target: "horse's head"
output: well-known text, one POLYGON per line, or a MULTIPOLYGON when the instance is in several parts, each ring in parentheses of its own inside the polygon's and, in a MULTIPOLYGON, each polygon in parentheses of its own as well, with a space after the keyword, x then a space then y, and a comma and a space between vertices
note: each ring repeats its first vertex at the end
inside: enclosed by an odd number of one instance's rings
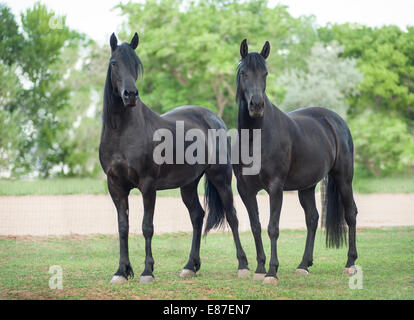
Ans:
POLYGON ((110 37, 111 54, 110 63, 109 69, 110 67, 111 82, 113 90, 113 93, 121 97, 123 102, 126 107, 132 107, 136 105, 138 101, 138 91, 136 86, 136 82, 138 75, 142 70, 142 64, 135 52, 139 42, 139 38, 136 32, 130 43, 123 43, 118 46, 118 41, 114 33, 110 37))
POLYGON ((267 69, 265 59, 269 56, 270 50, 270 45, 267 40, 260 54, 255 52, 248 53, 247 39, 244 39, 241 44, 240 50, 241 56, 241 60, 238 67, 237 78, 237 94, 236 98, 239 104, 244 100, 247 104, 250 117, 255 118, 263 117, 266 94, 265 96, 267 69))

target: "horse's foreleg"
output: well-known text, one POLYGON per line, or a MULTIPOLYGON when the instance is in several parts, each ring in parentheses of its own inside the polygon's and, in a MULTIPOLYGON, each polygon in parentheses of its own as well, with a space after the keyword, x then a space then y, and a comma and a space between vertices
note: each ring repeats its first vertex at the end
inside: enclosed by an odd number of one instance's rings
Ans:
POLYGON ((265 264, 266 258, 263 246, 261 234, 262 230, 259 218, 259 214, 257 202, 256 197, 256 193, 251 191, 247 189, 245 185, 238 181, 237 186, 239 194, 245 206, 249 216, 250 224, 254 239, 255 243, 257 260, 257 267, 254 276, 253 280, 263 280, 265 276, 266 272, 265 264))
POLYGON ((281 186, 275 186, 269 194, 270 198, 270 217, 268 227, 268 234, 270 239, 271 245, 271 256, 269 264, 269 268, 263 283, 277 284, 277 272, 279 264, 277 256, 277 242, 279 235, 279 223, 282 204, 283 196, 283 190, 281 186))
POLYGON ((123 189, 120 185, 115 182, 110 178, 108 178, 108 189, 117 210, 118 222, 118 227, 120 246, 120 254, 119 267, 117 271, 113 277, 110 283, 122 283, 127 281, 129 277, 133 278, 134 274, 129 260, 128 243, 129 223, 128 216, 128 212, 129 208, 128 203, 128 198, 129 192, 123 189))
POLYGON ((142 274, 141 273, 140 283, 145 283, 154 281, 153 271, 154 261, 152 254, 151 244, 154 231, 153 221, 156 193, 155 189, 149 189, 142 192, 143 195, 144 211, 142 227, 143 234, 145 241, 145 268, 142 274))

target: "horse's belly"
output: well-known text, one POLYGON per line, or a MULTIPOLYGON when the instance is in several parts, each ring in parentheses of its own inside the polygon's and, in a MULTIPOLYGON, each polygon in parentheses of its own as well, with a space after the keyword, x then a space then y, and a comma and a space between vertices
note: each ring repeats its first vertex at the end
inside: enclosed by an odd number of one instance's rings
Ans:
POLYGON ((189 165, 185 164, 181 165, 174 164, 174 165, 163 165, 156 180, 157 190, 173 189, 184 186, 192 182, 203 174, 205 170, 205 167, 201 165, 189 165))
POLYGON ((287 177, 285 183, 284 190, 300 190, 309 188, 315 185, 327 175, 333 163, 333 159, 328 156, 315 155, 311 155, 307 158, 305 158, 301 161, 297 161, 293 163, 290 169, 287 177))

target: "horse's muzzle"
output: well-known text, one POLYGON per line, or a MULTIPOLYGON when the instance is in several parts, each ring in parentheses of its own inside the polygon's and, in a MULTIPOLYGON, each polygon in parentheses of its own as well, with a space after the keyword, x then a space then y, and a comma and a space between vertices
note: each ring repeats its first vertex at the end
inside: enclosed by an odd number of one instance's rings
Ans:
POLYGON ((126 107, 133 107, 137 105, 138 99, 138 92, 139 91, 135 90, 130 91, 124 90, 122 97, 123 102, 126 107))
POLYGON ((125 99, 124 97, 123 102, 125 107, 135 107, 137 105, 138 99, 137 97, 133 98, 129 98, 125 99))
POLYGON ((264 104, 255 105, 251 104, 250 104, 248 108, 250 118, 259 118, 263 117, 264 111, 264 104))

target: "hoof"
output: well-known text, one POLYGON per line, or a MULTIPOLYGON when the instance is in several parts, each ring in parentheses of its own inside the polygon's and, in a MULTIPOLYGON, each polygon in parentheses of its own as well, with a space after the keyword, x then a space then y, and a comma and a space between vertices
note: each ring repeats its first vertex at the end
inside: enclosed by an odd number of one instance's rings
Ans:
POLYGON ((356 270, 355 266, 350 266, 352 267, 346 268, 344 270, 344 274, 349 275, 353 275, 357 273, 357 268, 356 270))
POLYGON ((265 277, 263 281, 263 284, 268 284, 277 285, 278 283, 278 279, 275 277, 265 277))
POLYGON ((144 283, 150 283, 154 281, 154 277, 150 275, 148 276, 141 276, 140 279, 139 283, 143 284, 144 283))
POLYGON ((124 283, 128 281, 125 277, 117 275, 114 275, 110 282, 112 284, 120 284, 124 283))
POLYGON ((193 271, 188 269, 183 269, 180 274, 180 277, 185 278, 195 277, 196 276, 196 272, 193 271))
POLYGON ((301 275, 305 276, 309 274, 309 272, 307 270, 298 268, 297 270, 296 268, 295 275, 301 275))
POLYGON ((264 273, 255 273, 253 277, 253 280, 258 281, 263 281, 265 278, 266 274, 264 273))
POLYGON ((248 269, 239 269, 238 272, 238 277, 241 278, 248 278, 250 275, 250 270, 248 269))

